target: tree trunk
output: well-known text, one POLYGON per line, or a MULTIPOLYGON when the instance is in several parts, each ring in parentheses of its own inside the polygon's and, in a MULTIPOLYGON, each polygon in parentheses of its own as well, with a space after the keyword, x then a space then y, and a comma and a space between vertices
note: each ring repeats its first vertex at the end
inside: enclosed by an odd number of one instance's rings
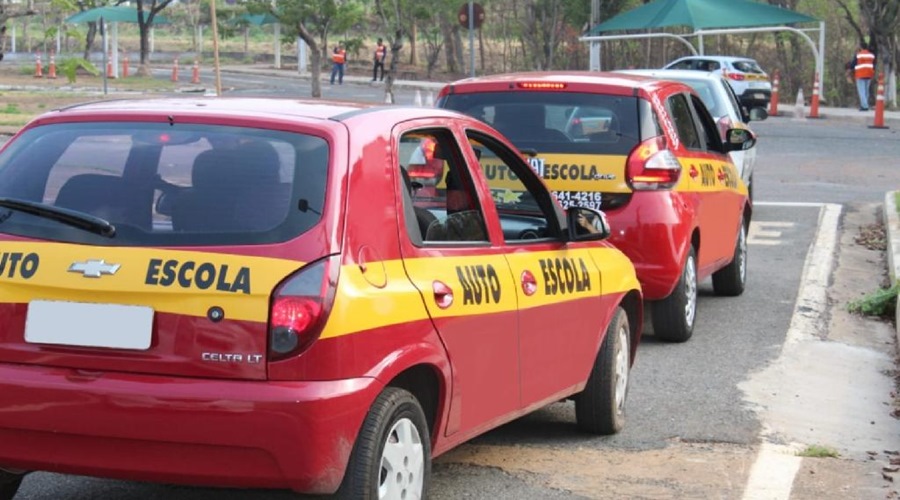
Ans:
POLYGON ((149 27, 144 23, 139 23, 140 49, 140 64, 138 72, 140 76, 151 77, 152 73, 149 64, 149 27))
POLYGON ((446 16, 441 16, 440 21, 440 28, 444 43, 443 43, 446 48, 445 53, 447 71, 452 74, 458 73, 458 68, 454 56, 456 49, 454 37, 450 23, 446 16))
POLYGON ((297 30, 300 38, 307 44, 310 56, 311 72, 311 97, 316 98, 321 98, 321 90, 322 48, 320 48, 314 36, 306 28, 304 24, 298 23, 297 30))
POLYGON ((417 66, 417 48, 416 44, 417 40, 417 24, 413 21, 411 28, 409 39, 410 39, 410 57, 409 64, 413 66, 417 66))
POLYGON ((96 37, 97 31, 97 22, 88 22, 88 28, 87 33, 85 39, 84 54, 83 55, 85 60, 89 60, 90 56, 91 49, 94 43, 96 37))

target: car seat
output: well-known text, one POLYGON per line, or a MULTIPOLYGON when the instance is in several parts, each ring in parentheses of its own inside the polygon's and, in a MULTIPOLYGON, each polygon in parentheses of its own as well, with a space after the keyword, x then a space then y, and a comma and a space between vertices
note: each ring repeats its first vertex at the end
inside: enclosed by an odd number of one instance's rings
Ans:
POLYGON ((496 128, 513 142, 521 140, 528 141, 557 142, 571 142, 570 138, 563 132, 557 129, 546 127, 546 113, 545 108, 542 104, 524 103, 519 104, 499 105, 495 108, 493 124, 496 128))
POLYGON ((407 202, 412 206, 419 230, 420 237, 424 236, 432 223, 437 220, 437 217, 425 208, 421 207, 415 205, 413 199, 415 195, 415 189, 406 168, 400 168, 406 191, 405 197, 407 202))
POLYGON ((151 202, 142 197, 132 189, 128 189, 123 178, 118 176, 98 174, 81 174, 70 177, 61 188, 55 200, 54 205, 60 207, 87 213, 114 223, 122 223, 143 228, 150 228, 152 219, 151 202))
POLYGON ((619 121, 617 116, 614 113, 609 119, 606 130, 589 134, 585 134, 589 142, 596 143, 604 143, 609 144, 618 142, 621 136, 619 121))
POLYGON ((172 223, 175 231, 219 232, 226 231, 262 231, 278 225, 286 216, 291 185, 280 183, 280 161, 277 153, 271 145, 262 141, 254 141, 229 148, 215 148, 202 152, 196 157, 192 170, 192 186, 180 194, 173 204, 172 223))

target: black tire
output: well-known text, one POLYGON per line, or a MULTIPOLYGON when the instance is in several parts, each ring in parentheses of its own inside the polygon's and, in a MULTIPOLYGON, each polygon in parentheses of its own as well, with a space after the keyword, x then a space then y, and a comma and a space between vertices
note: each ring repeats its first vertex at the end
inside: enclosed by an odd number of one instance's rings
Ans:
POLYGON ((652 303, 651 315, 655 335, 658 339, 668 342, 685 342, 691 338, 696 317, 697 307, 697 285, 696 256, 695 249, 691 246, 680 277, 673 291, 669 296, 659 301, 652 303))
POLYGON ((430 478, 431 464, 430 436, 424 412, 416 398, 408 390, 392 387, 386 387, 371 406, 355 443, 343 482, 337 494, 337 498, 358 500, 402 498, 413 500, 424 498, 430 478), (385 451, 390 442, 396 458, 401 459, 394 463, 386 456, 385 451))
POLYGON ((628 318, 620 306, 615 312, 606 332, 605 338, 599 351, 584 390, 574 398, 577 425, 582 431, 602 435, 609 435, 617 433, 625 426, 625 402, 628 390, 631 354, 630 345, 631 333, 628 318))
POLYGON ((18 491, 25 474, 10 472, 0 468, 0 500, 12 500, 18 491))
POLYGON ((747 256, 748 252, 747 239, 747 225, 742 223, 739 229, 733 257, 731 263, 727 266, 712 274, 712 280, 714 292, 718 295, 725 296, 739 296, 744 292, 747 278, 747 256))

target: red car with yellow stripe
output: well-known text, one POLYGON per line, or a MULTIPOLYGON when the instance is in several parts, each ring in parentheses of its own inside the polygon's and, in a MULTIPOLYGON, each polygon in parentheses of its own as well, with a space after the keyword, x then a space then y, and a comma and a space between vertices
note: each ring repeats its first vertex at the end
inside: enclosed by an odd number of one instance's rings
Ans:
MULTIPOLYGON (((747 190, 727 152, 751 147, 756 139, 748 129, 730 129, 720 136, 716 123, 694 91, 684 84, 626 75, 591 72, 552 72, 507 74, 466 79, 445 86, 436 105, 465 113, 491 124, 529 156, 533 169, 542 177, 563 207, 582 204, 607 213, 613 231, 610 240, 633 261, 651 311, 654 334, 664 340, 682 342, 691 338, 695 321, 698 282, 711 276, 715 293, 731 296, 742 294, 746 282, 747 234, 752 209, 747 190)), ((489 182, 504 182, 506 172, 493 167, 484 171, 489 182)))
POLYGON ((609 228, 600 212, 575 205, 564 211, 511 144, 485 124, 461 114, 437 109, 376 107, 344 103, 207 98, 119 101, 75 106, 45 114, 27 125, 0 153, 0 497, 12 499, 28 471, 47 471, 169 483, 290 489, 307 493, 336 493, 345 498, 421 498, 427 491, 431 458, 479 434, 552 402, 573 399, 579 428, 606 435, 622 429, 629 373, 640 338, 643 297, 631 262, 608 242, 609 228), (424 147, 434 167, 429 179, 409 175, 424 147), (516 183, 500 186, 483 174, 485 165, 506 170, 516 183))

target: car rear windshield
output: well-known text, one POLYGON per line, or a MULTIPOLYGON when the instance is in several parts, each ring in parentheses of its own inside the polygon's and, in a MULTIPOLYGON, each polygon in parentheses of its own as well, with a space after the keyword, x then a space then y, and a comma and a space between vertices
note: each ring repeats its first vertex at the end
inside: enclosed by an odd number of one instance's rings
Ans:
POLYGON ((453 94, 446 96, 440 106, 459 111, 487 122, 502 133, 521 149, 533 148, 539 152, 557 153, 627 155, 640 140, 638 98, 630 96, 618 96, 588 93, 562 92, 488 92, 453 94))
POLYGON ((47 125, 28 130, 0 154, 0 232, 27 237, 81 243, 138 246, 235 245, 283 242, 306 231, 319 220, 324 203, 329 147, 324 139, 310 135, 240 127, 159 123, 97 122, 47 125))
POLYGON ((750 60, 739 60, 732 62, 732 66, 737 70, 745 73, 762 74, 766 73, 759 67, 756 61, 750 60))

